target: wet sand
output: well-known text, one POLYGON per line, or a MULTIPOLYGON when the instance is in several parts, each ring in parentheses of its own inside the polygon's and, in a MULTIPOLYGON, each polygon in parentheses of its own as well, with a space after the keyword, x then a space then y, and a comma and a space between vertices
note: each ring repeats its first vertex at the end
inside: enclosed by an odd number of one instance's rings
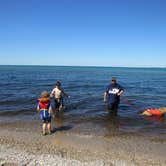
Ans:
POLYGON ((139 134, 120 132, 107 136, 98 135, 96 130, 95 134, 88 134, 84 132, 83 126, 79 125, 74 126, 59 122, 57 124, 53 130, 53 133, 50 135, 42 136, 41 131, 41 124, 39 120, 31 121, 21 121, 19 120, 11 122, 0 122, 0 166, 19 165, 25 165, 29 166, 38 165, 63 165, 72 166, 76 165, 99 166, 118 166, 125 165, 142 166, 157 165, 166 166, 166 160, 165 156, 166 150, 166 140, 162 138, 158 139, 151 137, 149 138, 139 134))

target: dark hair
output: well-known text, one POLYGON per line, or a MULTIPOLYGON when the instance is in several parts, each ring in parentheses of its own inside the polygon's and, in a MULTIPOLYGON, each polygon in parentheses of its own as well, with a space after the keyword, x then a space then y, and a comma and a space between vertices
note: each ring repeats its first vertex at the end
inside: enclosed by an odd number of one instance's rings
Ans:
POLYGON ((60 87, 61 85, 60 81, 57 81, 56 84, 56 86, 60 87))
POLYGON ((116 81, 116 77, 112 77, 112 81, 116 81))

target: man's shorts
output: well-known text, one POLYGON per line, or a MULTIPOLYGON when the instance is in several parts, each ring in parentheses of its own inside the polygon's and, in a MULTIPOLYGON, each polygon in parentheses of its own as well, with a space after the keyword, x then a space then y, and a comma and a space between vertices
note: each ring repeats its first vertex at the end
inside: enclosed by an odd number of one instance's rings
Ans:
POLYGON ((107 109, 109 112, 111 114, 116 116, 118 111, 118 103, 111 103, 107 105, 107 109))

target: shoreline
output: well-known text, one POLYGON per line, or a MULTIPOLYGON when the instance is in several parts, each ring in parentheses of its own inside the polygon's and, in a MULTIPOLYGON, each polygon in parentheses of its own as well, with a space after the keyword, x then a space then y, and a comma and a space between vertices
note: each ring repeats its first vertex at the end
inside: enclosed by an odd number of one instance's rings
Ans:
POLYGON ((40 124, 36 121, 25 122, 21 121, 15 122, 0 122, 0 146, 1 144, 0 153, 0 165, 10 165, 10 163, 17 165, 65 165, 63 164, 70 165, 99 165, 103 166, 118 165, 158 165, 166 165, 165 152, 166 154, 166 141, 163 139, 157 140, 146 138, 140 135, 131 134, 127 133, 115 134, 111 136, 99 136, 91 135, 80 133, 73 128, 62 128, 61 130, 57 128, 52 135, 41 136, 41 131, 40 124))

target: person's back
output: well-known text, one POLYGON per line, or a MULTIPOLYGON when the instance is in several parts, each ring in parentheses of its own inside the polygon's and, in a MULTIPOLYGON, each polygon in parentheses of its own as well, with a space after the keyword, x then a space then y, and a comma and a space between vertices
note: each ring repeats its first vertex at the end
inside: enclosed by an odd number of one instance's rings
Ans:
POLYGON ((50 109, 50 99, 48 98, 43 98, 43 97, 37 100, 39 101, 38 105, 38 109, 40 110, 40 116, 42 120, 45 118, 50 118, 51 114, 50 109))
POLYGON ((46 126, 48 130, 49 135, 50 133, 51 135, 51 114, 53 113, 52 110, 50 102, 49 93, 47 91, 43 91, 41 95, 41 98, 38 99, 38 103, 37 110, 40 114, 40 117, 43 122, 42 129, 43 127, 43 135, 47 134, 46 133, 46 126))
POLYGON ((120 99, 120 96, 117 95, 120 89, 122 89, 121 86, 117 83, 113 85, 111 84, 110 83, 107 87, 106 93, 107 91, 107 100, 108 104, 116 102, 119 103, 120 99))

